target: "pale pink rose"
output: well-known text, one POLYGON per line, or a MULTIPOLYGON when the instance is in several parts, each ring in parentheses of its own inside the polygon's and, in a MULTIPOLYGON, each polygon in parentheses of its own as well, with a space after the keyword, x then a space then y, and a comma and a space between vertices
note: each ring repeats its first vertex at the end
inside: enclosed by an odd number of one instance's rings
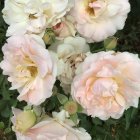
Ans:
POLYGON ((49 51, 45 49, 45 45, 41 38, 38 36, 34 36, 24 35, 22 36, 13 36, 8 39, 6 44, 4 45, 2 49, 4 56, 3 60, 0 64, 0 66, 3 70, 3 74, 9 76, 8 81, 10 81, 12 84, 11 90, 16 89, 17 89, 20 94, 18 97, 18 100, 21 101, 23 100, 30 104, 38 105, 45 101, 45 99, 50 97, 52 94, 52 90, 54 83, 56 79, 56 75, 57 71, 55 63, 50 55, 49 51))
POLYGON ((72 86, 72 95, 75 100, 82 106, 87 114, 92 116, 93 117, 98 117, 103 120, 105 120, 109 118, 110 117, 117 119, 121 117, 125 109, 127 109, 131 106, 136 107, 138 107, 138 103, 140 95, 140 60, 137 55, 126 52, 122 53, 116 53, 112 51, 108 51, 110 52, 101 52, 89 55, 85 60, 82 65, 82 68, 80 73, 74 79, 72 86))
POLYGON ((71 11, 73 18, 74 16, 77 23, 76 22, 76 27, 78 31, 82 36, 86 38, 88 42, 98 42, 103 40, 110 36, 112 36, 117 32, 115 31, 123 29, 127 15, 130 10, 130 5, 128 1, 129 0, 75 0, 75 6, 71 11))
MULTIPOLYGON (((52 116, 53 116, 52 118, 48 116, 46 116, 46 118, 42 120, 27 130, 26 132, 22 133, 19 130, 18 132, 18 128, 21 128, 20 124, 25 123, 19 118, 18 118, 20 113, 22 113, 22 111, 17 109, 13 109, 14 113, 14 115, 12 118, 13 125, 13 130, 16 132, 17 140, 91 140, 91 136, 82 128, 74 128, 74 123, 70 120, 68 118, 68 114, 67 112, 63 110, 60 112, 59 113, 53 112, 52 116)), ((30 115, 26 116, 30 121, 34 121, 33 115, 32 117, 31 115, 29 116, 30 115)), ((24 119, 23 119, 23 120, 27 121, 24 119)), ((27 126, 29 126, 28 123, 27 126)), ((26 127, 25 124, 24 126, 26 127)))
POLYGON ((67 37, 71 36, 75 36, 76 32, 76 29, 74 25, 74 21, 73 17, 72 17, 68 15, 68 16, 65 17, 60 20, 63 20, 54 26, 53 27, 54 32, 58 40, 61 40, 67 37))

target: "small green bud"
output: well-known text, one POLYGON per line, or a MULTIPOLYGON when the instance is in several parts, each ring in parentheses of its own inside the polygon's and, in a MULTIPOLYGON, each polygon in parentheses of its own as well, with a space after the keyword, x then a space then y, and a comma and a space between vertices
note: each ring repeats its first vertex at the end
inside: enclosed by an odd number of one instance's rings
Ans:
POLYGON ((109 37, 111 38, 106 38, 108 39, 104 40, 104 46, 106 49, 107 50, 111 50, 115 49, 117 45, 117 40, 119 40, 115 37, 109 37))
POLYGON ((70 115, 75 114, 78 110, 78 106, 76 102, 72 101, 68 101, 64 106, 64 109, 69 112, 70 115))
POLYGON ((24 111, 17 116, 16 121, 15 129, 20 132, 23 133, 24 133, 35 124, 36 120, 36 116, 34 112, 31 110, 27 110, 25 111, 24 111))

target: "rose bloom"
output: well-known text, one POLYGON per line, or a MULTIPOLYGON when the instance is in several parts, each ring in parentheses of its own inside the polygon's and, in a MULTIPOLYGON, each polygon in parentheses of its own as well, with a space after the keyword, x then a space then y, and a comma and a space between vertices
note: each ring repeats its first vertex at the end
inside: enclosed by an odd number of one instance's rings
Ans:
POLYGON ((98 117, 103 120, 105 120, 109 118, 110 117, 117 119, 121 117, 125 109, 127 109, 131 106, 136 107, 138 107, 138 103, 140 95, 140 61, 137 55, 126 52, 122 53, 116 53, 112 51, 108 51, 110 52, 101 52, 89 55, 85 60, 82 65, 82 68, 80 73, 76 76, 75 77, 72 86, 72 95, 75 100, 82 106, 87 114, 92 116, 93 117, 98 117))
POLYGON ((84 38, 80 37, 68 37, 64 39, 64 41, 59 42, 51 46, 50 49, 51 49, 55 52, 56 52, 58 59, 58 79, 60 80, 61 84, 65 91, 70 92, 70 86, 73 79, 77 70, 77 68, 80 64, 85 59, 87 54, 86 53, 90 51, 89 46, 84 38))
POLYGON ((117 32, 115 31, 123 29, 127 15, 130 10, 130 5, 128 1, 128 0, 85 0, 75 0, 75 6, 71 11, 73 18, 74 16, 77 23, 76 22, 76 27, 78 31, 82 36, 86 38, 88 42, 98 42, 103 40, 110 36, 112 36, 117 32))
POLYGON ((91 140, 91 138, 89 134, 82 128, 73 128, 74 124, 68 117, 68 113, 67 112, 63 110, 60 112, 59 113, 53 112, 53 116, 52 118, 48 116, 39 122, 34 125, 35 126, 29 125, 33 127, 29 128, 28 129, 29 124, 34 124, 32 123, 26 123, 27 122, 32 121, 30 122, 35 122, 35 118, 34 118, 33 114, 26 113, 26 114, 21 111, 22 110, 14 109, 14 116, 12 119, 13 125, 14 123, 13 129, 16 133, 17 139, 20 140, 91 140), (25 133, 21 133, 20 130, 24 126, 24 128, 28 128, 25 133), (21 113, 24 117, 21 121, 21 113), (26 125, 24 124, 24 120, 25 121, 26 125), (23 123, 24 125, 20 125, 23 123))
POLYGON ((57 69, 55 63, 50 54, 45 48, 45 44, 44 43, 40 37, 35 35, 31 36, 27 35, 22 35, 24 36, 13 36, 8 39, 6 44, 4 45, 2 49, 4 56, 3 60, 0 64, 0 66, 3 70, 3 74, 9 76, 8 81, 10 81, 12 84, 11 90, 16 89, 17 89, 20 94, 18 97, 18 100, 21 101, 23 100, 30 104, 38 105, 44 101, 52 95, 52 89, 56 79, 57 69))
POLYGON ((70 10, 73 5, 73 1, 69 0, 23 0, 25 1, 21 0, 5 0, 5 6, 2 12, 3 13, 3 17, 5 21, 8 25, 10 25, 7 32, 7 36, 15 35, 20 34, 26 34, 24 33, 33 34, 38 34, 42 36, 44 32, 47 27, 51 27, 55 25, 59 22, 60 22, 62 17, 70 10))
POLYGON ((53 25, 53 30, 58 40, 61 40, 67 37, 72 36, 74 37, 76 33, 76 29, 74 25, 75 22, 72 16, 68 15, 67 16, 62 18, 62 21, 54 26, 53 25))

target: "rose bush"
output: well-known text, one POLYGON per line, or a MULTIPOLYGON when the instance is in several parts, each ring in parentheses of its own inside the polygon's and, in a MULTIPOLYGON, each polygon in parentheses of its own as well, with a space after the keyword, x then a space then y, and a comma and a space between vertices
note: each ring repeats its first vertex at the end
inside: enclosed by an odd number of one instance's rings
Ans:
POLYGON ((6 0, 0 2, 0 8, 2 11, 0 14, 0 46, 2 46, 0 57, 0 133, 0 140, 47 140, 84 140, 132 140, 139 140, 139 132, 140 128, 139 121, 139 102, 140 82, 139 78, 140 72, 140 60, 135 53, 139 54, 139 21, 139 6, 136 10, 134 7, 139 4, 138 0, 128 1, 129 0, 119 0, 115 1, 111 0, 23 0, 6 0), (129 2, 131 3, 132 12, 130 12, 124 31, 116 31, 123 29, 127 16, 130 10, 130 6, 129 2), (2 15, 7 25, 2 20, 2 15), (12 112, 14 115, 12 118, 12 112))

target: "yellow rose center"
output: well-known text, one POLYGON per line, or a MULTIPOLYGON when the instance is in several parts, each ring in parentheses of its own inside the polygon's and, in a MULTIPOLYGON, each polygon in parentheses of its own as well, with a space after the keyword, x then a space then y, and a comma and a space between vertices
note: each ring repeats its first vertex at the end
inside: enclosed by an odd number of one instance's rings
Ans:
POLYGON ((85 0, 84 2, 85 8, 86 6, 86 11, 90 16, 97 17, 101 15, 104 11, 106 7, 106 2, 107 4, 106 0, 85 0))
POLYGON ((91 15, 95 16, 95 12, 94 8, 90 5, 93 3, 97 1, 98 0, 88 0, 86 3, 86 11, 87 11, 89 15, 91 15))
POLYGON ((101 78, 95 78, 97 79, 92 78, 88 80, 90 81, 89 87, 90 85, 90 90, 93 91, 94 95, 95 93, 97 97, 101 97, 99 98, 100 100, 100 105, 104 105, 103 106, 107 104, 111 107, 111 104, 114 102, 118 103, 121 106, 125 106, 125 100, 123 96, 119 91, 119 81, 116 79, 111 78, 99 77, 101 78))
POLYGON ((37 75, 38 71, 37 67, 33 61, 28 57, 25 57, 23 60, 22 64, 17 65, 16 70, 17 72, 16 73, 17 75, 15 76, 21 79, 22 80, 26 80, 24 79, 28 80, 26 81, 34 79, 37 75))

